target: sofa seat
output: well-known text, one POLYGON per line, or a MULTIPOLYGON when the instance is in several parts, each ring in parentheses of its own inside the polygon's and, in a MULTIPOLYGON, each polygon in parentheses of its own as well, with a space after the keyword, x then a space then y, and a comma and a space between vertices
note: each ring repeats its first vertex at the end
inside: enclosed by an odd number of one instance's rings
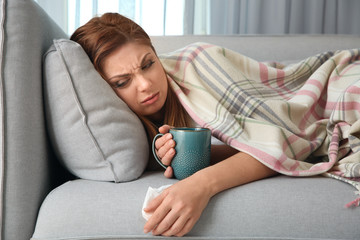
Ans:
MULTIPOLYGON (((323 177, 295 178, 284 176, 277 176, 272 178, 258 181, 223 192, 213 197, 198 222, 192 230, 185 238, 206 239, 349 239, 360 239, 360 231, 354 231, 360 221, 360 215, 356 209, 348 209, 343 206, 354 199, 353 188, 339 181, 323 177), (334 228, 338 224, 342 227, 334 228)), ((84 180, 77 180, 69 181, 53 190, 47 197, 41 206, 34 234, 32 240, 71 239, 146 239, 152 235, 143 233, 143 227, 146 221, 142 218, 141 211, 143 201, 149 186, 156 187, 174 183, 178 180, 164 178, 161 172, 146 172, 139 180, 123 183, 100 182, 84 180)))

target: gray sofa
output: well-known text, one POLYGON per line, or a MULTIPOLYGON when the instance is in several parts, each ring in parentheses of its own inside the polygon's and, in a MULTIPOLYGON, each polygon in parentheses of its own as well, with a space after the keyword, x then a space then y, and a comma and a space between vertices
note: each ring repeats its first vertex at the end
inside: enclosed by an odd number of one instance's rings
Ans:
MULTIPOLYGON (((45 13, 32 0, 1 0, 1 76, 1 128, 1 166, 1 216, 0 238, 4 240, 107 239, 137 239, 160 238, 143 233, 144 220, 141 215, 141 209, 148 186, 157 187, 175 182, 177 180, 164 178, 161 172, 144 172, 137 180, 118 183, 107 181, 95 181, 76 178, 59 163, 48 137, 49 125, 45 119, 44 108, 42 65, 43 56, 52 44, 54 39, 67 37, 45 13)), ((200 219, 193 229, 185 238, 190 239, 360 239, 359 223, 360 219, 359 209, 346 209, 343 205, 354 199, 353 188, 339 181, 322 177, 296 178, 278 176, 270 179, 262 180, 226 191, 212 198, 200 219)), ((360 36, 183 36, 181 37, 153 37, 153 42, 158 53, 167 52, 197 41, 209 42, 227 47, 259 60, 295 61, 323 51, 360 47, 360 36)))

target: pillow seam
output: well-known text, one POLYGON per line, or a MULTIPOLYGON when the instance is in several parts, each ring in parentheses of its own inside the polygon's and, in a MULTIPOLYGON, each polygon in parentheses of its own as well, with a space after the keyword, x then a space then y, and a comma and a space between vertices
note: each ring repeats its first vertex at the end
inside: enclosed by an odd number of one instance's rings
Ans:
POLYGON ((67 74, 66 74, 71 86, 71 91, 75 101, 80 114, 82 117, 82 124, 85 128, 90 136, 90 138, 95 146, 96 149, 99 153, 108 166, 113 176, 113 178, 115 182, 119 182, 119 180, 116 175, 114 171, 114 169, 111 163, 112 162, 107 161, 105 155, 101 149, 98 142, 94 136, 87 122, 88 121, 88 117, 83 108, 77 94, 76 90, 74 86, 74 83, 71 76, 70 75, 66 62, 65 63, 63 52, 60 45, 61 45, 61 41, 56 41, 55 39, 54 43, 56 50, 60 52, 60 56, 62 63, 63 68, 65 68, 67 74))

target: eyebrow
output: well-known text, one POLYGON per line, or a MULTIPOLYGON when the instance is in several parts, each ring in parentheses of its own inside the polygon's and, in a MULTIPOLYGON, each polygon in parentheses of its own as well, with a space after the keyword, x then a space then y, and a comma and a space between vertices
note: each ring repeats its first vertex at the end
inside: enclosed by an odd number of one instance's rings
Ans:
MULTIPOLYGON (((108 79, 108 81, 110 81, 115 78, 120 78, 127 77, 131 75, 130 73, 126 73, 124 74, 120 74, 113 76, 108 79)), ((147 59, 147 56, 152 54, 149 52, 145 54, 142 59, 139 67, 137 68, 141 68, 141 67, 147 59)))

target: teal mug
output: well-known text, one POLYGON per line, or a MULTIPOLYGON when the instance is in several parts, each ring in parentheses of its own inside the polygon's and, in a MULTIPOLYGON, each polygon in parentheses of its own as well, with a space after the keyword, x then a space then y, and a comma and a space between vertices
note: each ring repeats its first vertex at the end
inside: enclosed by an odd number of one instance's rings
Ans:
MULTIPOLYGON (((211 139, 211 133, 210 129, 206 128, 194 128, 180 127, 178 128, 172 128, 168 131, 173 135, 173 139, 176 143, 175 149, 176 153, 171 163, 175 177, 180 180, 190 176, 196 172, 210 165, 211 139)), ((156 154, 155 149, 155 141, 160 137, 164 135, 160 133, 155 136, 152 143, 152 151, 154 156, 157 161, 165 170, 168 166, 164 165, 161 161, 156 154)))

